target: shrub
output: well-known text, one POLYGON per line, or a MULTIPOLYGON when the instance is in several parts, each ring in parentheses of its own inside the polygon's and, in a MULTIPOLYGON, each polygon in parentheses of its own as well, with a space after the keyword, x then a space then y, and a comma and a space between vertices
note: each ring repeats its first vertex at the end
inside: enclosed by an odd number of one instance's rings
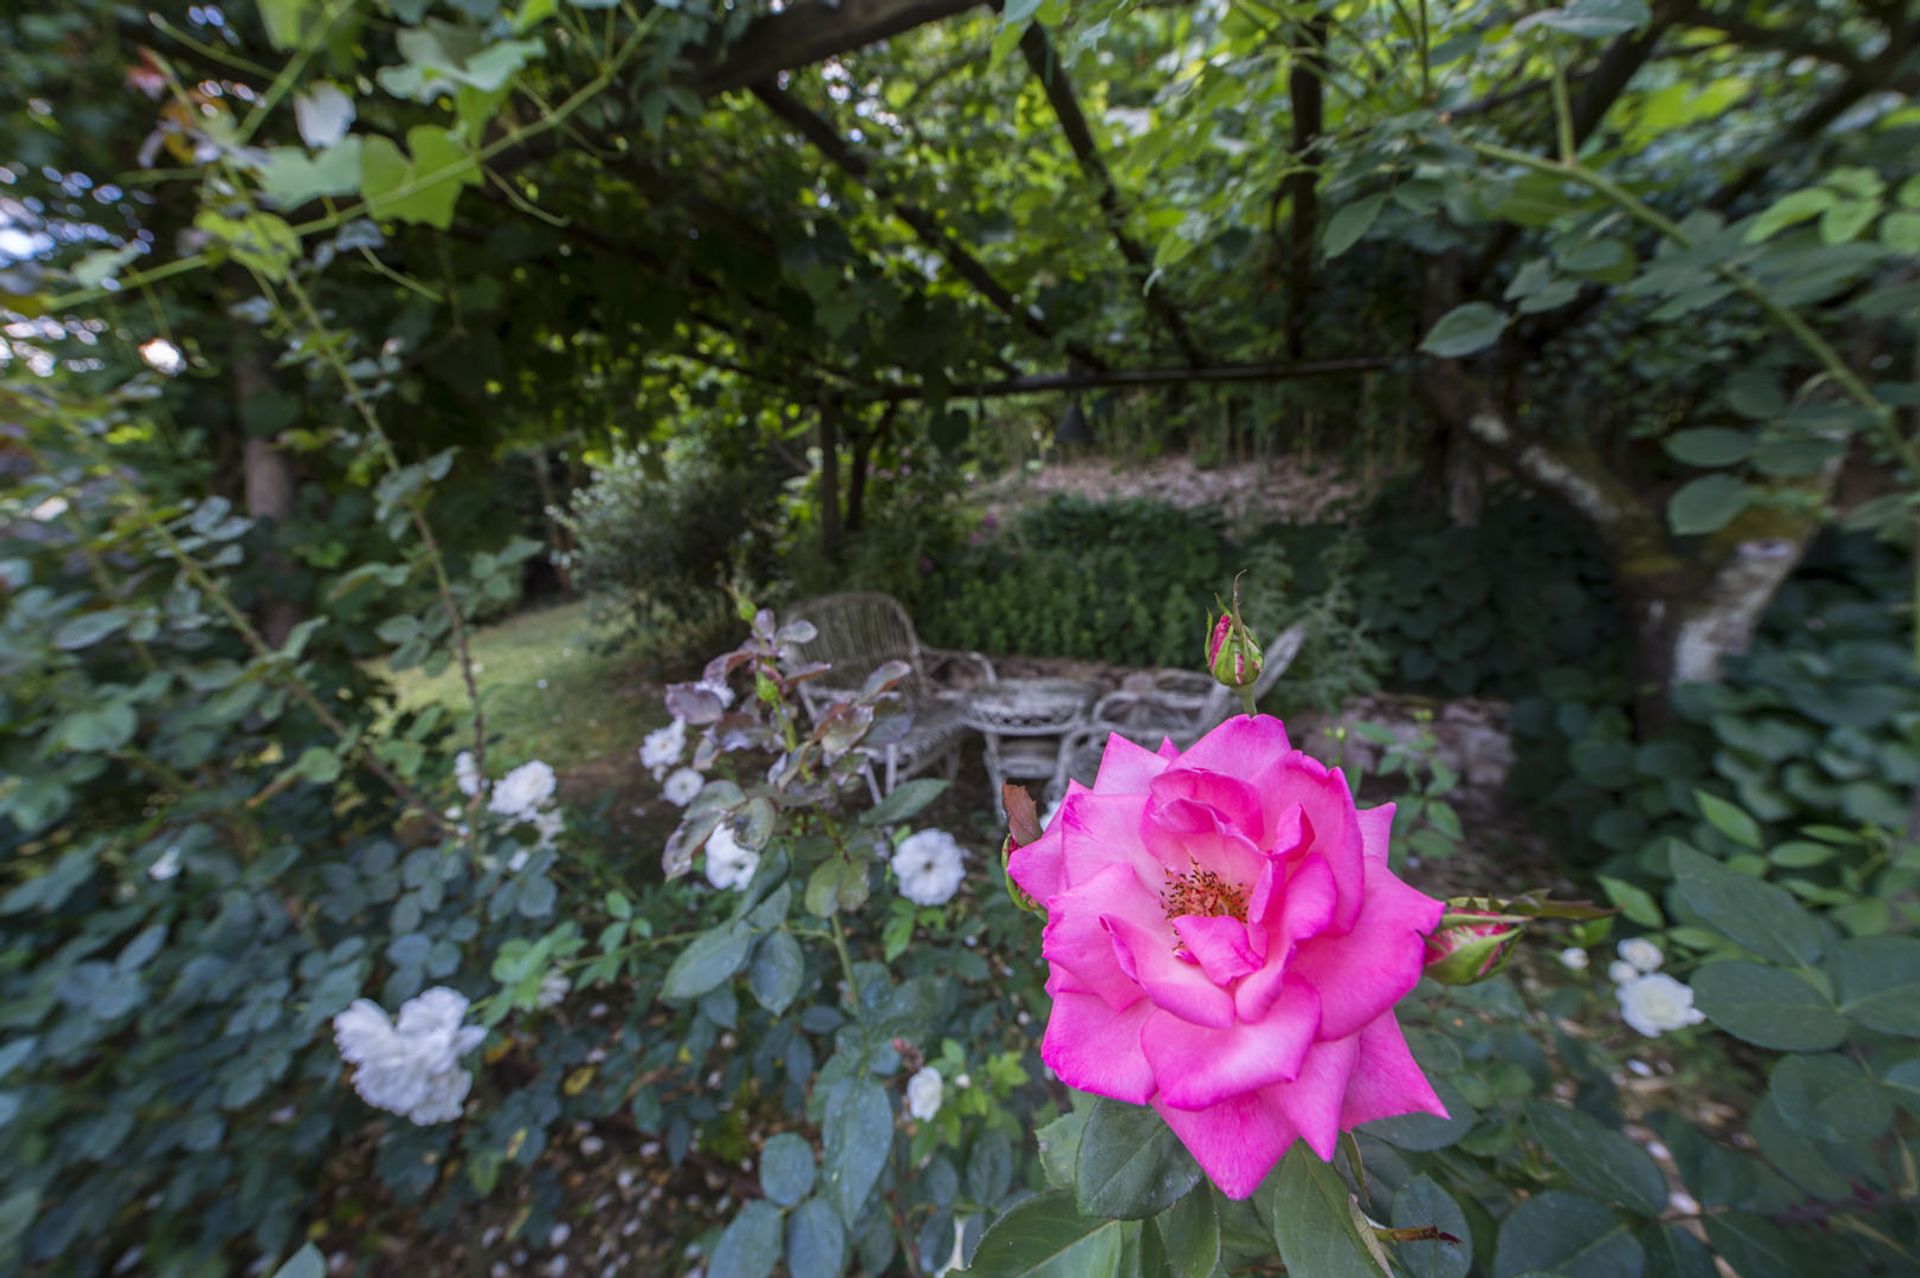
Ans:
POLYGON ((1228 545, 1219 518, 1146 501, 1100 503, 1078 498, 1059 497, 1016 515, 1002 534, 942 565, 921 592, 917 619, 931 644, 991 652, 1083 658, 1137 666, 1188 666, 1203 642, 1213 586, 1228 577, 1228 545))
POLYGON ((596 472, 592 484, 576 493, 566 521, 577 543, 572 563, 576 585, 590 597, 597 619, 622 627, 632 636, 647 635, 663 648, 702 650, 731 623, 723 588, 738 579, 763 579, 770 569, 772 538, 770 519, 757 513, 773 511, 779 491, 779 474, 750 458, 722 462, 695 454, 622 451, 596 472))

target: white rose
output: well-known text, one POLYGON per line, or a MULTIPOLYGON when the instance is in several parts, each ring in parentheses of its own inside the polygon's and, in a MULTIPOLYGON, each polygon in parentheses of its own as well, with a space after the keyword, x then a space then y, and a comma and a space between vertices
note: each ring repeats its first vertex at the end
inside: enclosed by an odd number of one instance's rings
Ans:
POLYGON ((461 751, 456 756, 454 762, 454 776, 459 790, 470 798, 481 790, 482 781, 473 754, 468 751, 461 751))
POLYGON ((689 767, 681 767, 667 776, 662 787, 662 795, 669 802, 678 807, 685 807, 699 794, 705 783, 704 777, 697 771, 689 767))
POLYGON ((1643 973, 1626 960, 1616 959, 1610 963, 1607 972, 1608 978, 1617 985, 1624 984, 1639 978, 1643 973))
POLYGON ((486 1036, 484 1027, 462 1025, 469 1001, 452 989, 435 986, 403 1004, 397 1018, 390 1022, 384 1010, 368 999, 359 999, 334 1018, 335 1042, 344 1060, 355 1066, 353 1087, 371 1105, 406 1117, 422 1126, 456 1119, 473 1080, 458 1060, 475 1049, 486 1036))
POLYGON ((908 1112, 915 1120, 926 1121, 934 1117, 940 1109, 943 1096, 943 1079, 937 1068, 929 1065, 916 1072, 907 1083, 906 1094, 908 1112))
POLYGON ((524 820, 531 820, 545 804, 552 799, 556 789, 556 776, 551 766, 535 759, 508 772, 495 788, 489 803, 490 810, 501 815, 524 820))
POLYGON ((757 870, 760 858, 759 853, 741 846, 728 826, 723 823, 710 835, 706 845, 706 877, 717 889, 728 890, 745 888, 757 870))
POLYGON ((1642 936, 1620 941, 1617 947, 1618 957, 1643 974, 1657 971, 1662 965, 1664 957, 1658 945, 1642 936))
POLYGON ((665 770, 678 762, 684 752, 686 741, 686 722, 677 716, 670 724, 646 735, 638 753, 642 764, 651 771, 657 781, 665 770))
POLYGON ((918 905, 937 906, 946 903, 956 892, 964 876, 963 852, 956 840, 944 831, 930 829, 914 833, 901 843, 892 857, 891 866, 899 882, 901 895, 918 905))
POLYGON ((1560 962, 1570 970, 1583 971, 1587 969, 1589 964, 1589 956, 1584 949, 1577 947, 1569 947, 1561 951, 1558 956, 1560 962))
POLYGON ((1651 1037, 1701 1022, 1705 1018, 1693 1005, 1694 993, 1690 987, 1666 974, 1642 975, 1618 987, 1616 991, 1622 1017, 1629 1026, 1644 1036, 1651 1037))

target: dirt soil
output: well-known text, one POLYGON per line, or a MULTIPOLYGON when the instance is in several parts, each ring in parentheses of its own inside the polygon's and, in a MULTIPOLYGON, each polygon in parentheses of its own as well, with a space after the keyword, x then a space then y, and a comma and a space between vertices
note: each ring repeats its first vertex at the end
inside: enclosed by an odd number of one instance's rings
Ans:
POLYGON ((1334 512, 1360 495, 1360 484, 1331 470, 1305 466, 1294 456, 1201 469, 1184 455, 1132 465, 1101 459, 1052 461, 1035 474, 1018 471, 985 484, 974 496, 996 518, 1060 493, 1102 500, 1155 499, 1185 509, 1212 507, 1222 510, 1234 525, 1270 523, 1316 523, 1328 520, 1334 512))

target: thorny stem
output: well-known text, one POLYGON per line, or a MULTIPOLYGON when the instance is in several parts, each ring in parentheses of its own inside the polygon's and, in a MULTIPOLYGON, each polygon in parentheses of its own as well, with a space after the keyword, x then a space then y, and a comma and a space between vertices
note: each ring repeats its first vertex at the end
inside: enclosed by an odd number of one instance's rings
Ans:
MULTIPOLYGON (((445 567, 445 558, 422 508, 424 500, 417 494, 408 499, 407 508, 412 525, 420 537, 434 575, 439 601, 448 620, 462 679, 473 711, 474 759, 476 774, 486 777, 486 735, 484 711, 473 666, 467 629, 445 567)), ((320 352, 341 382, 352 405, 368 427, 391 471, 398 473, 403 468, 372 407, 349 372, 308 293, 291 274, 285 283, 314 331, 320 352)), ((469 817, 477 815, 483 791, 478 788, 469 801, 469 817)))

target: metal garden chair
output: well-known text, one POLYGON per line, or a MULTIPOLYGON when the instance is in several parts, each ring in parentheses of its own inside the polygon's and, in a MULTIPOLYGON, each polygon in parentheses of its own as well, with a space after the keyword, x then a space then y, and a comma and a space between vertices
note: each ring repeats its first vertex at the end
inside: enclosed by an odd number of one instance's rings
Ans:
POLYGON ((923 647, 904 608, 892 596, 876 592, 846 592, 819 597, 799 604, 792 615, 813 623, 818 635, 801 649, 807 658, 831 665, 827 674, 799 685, 808 713, 816 717, 830 704, 858 692, 871 671, 894 659, 907 663, 910 672, 898 685, 907 722, 904 733, 870 752, 880 770, 876 798, 937 762, 945 764, 950 776, 958 758, 958 747, 968 729, 962 718, 964 689, 945 686, 935 677, 970 667, 974 682, 993 682, 997 676, 991 661, 982 654, 923 647))

